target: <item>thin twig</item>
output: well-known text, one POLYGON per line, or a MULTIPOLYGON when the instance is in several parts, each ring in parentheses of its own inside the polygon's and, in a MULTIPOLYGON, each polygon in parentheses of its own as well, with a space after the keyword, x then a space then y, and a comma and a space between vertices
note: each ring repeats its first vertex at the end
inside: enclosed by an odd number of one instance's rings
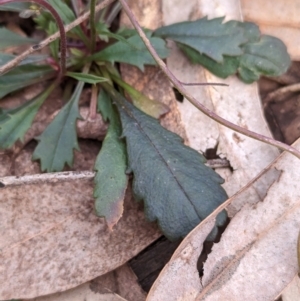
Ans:
MULTIPOLYGON (((0 75, 1 75, 7 72, 11 69, 16 66, 23 60, 31 54, 35 52, 37 50, 39 50, 43 48, 60 37, 60 33, 56 31, 56 33, 50 36, 38 44, 38 47, 34 46, 30 47, 30 48, 19 55, 12 60, 0 67, 0 75)), ((64 27, 66 33, 67 32, 71 30, 78 25, 89 18, 90 14, 90 11, 87 11, 87 12, 77 19, 64 27)), ((100 3, 95 7, 95 11, 96 13, 116 0, 104 0, 104 1, 100 3)))
POLYGON ((300 152, 293 147, 271 138, 251 131, 241 127, 221 117, 212 111, 208 109, 189 93, 175 76, 168 68, 166 65, 156 52, 152 45, 139 24, 136 18, 130 9, 126 1, 124 0, 119 0, 122 5, 124 10, 143 41, 151 54, 158 65, 168 78, 173 84, 179 92, 183 95, 197 108, 203 113, 212 119, 221 124, 235 131, 259 141, 278 147, 279 149, 287 151, 294 155, 300 159, 300 152))
MULTIPOLYGON (((299 92, 300 90, 300 83, 296 83, 296 84, 289 85, 278 89, 273 92, 269 93, 265 99, 266 104, 270 103, 271 101, 275 101, 275 99, 284 95, 288 93, 292 93, 299 92)), ((279 102, 279 100, 276 100, 276 102, 279 102)))
POLYGON ((35 184, 46 183, 66 181, 72 180, 83 179, 93 179, 95 175, 95 172, 89 171, 81 171, 79 172, 60 172, 41 174, 27 175, 20 177, 16 176, 0 177, 0 188, 2 188, 8 186, 16 186, 30 184, 35 184))

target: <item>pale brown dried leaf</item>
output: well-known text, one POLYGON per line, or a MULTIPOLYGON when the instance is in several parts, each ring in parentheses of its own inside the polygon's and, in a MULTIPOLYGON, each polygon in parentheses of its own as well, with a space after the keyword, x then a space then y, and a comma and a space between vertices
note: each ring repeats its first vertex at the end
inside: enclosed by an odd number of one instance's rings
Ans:
POLYGON ((124 215, 113 232, 108 231, 105 221, 95 216, 93 205, 94 201, 92 194, 94 173, 77 172, 70 172, 13 178, 7 177, 0 180, 6 186, 1 188, 0 201, 0 299, 29 298, 67 290, 108 272, 123 264, 157 238, 160 234, 155 225, 145 221, 144 215, 138 204, 133 200, 130 191, 126 194, 124 215))
POLYGON ((70 290, 61 293, 57 293, 28 300, 29 301, 123 301, 121 300, 130 301, 145 301, 146 295, 139 286, 135 275, 127 264, 115 270, 70 290))

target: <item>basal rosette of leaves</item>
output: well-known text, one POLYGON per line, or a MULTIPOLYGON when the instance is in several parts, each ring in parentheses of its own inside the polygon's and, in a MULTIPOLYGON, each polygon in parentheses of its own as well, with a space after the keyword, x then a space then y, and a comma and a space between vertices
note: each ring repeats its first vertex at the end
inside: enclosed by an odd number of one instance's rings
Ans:
MULTIPOLYGON (((157 221, 164 234, 171 239, 177 239, 184 236, 228 198, 221 185, 223 181, 216 172, 205 165, 205 158, 199 153, 183 144, 180 137, 161 127, 157 119, 170 110, 158 100, 150 99, 121 80, 116 63, 126 63, 137 67, 143 71, 145 65, 156 65, 154 60, 136 31, 121 29, 114 32, 110 31, 111 24, 105 13, 101 11, 86 22, 68 32, 66 40, 60 46, 57 40, 50 44, 49 53, 45 55, 30 55, 18 66, 0 77, 0 96, 2 97, 26 87, 44 81, 50 81, 47 88, 38 95, 19 107, 8 109, 0 108, 0 149, 10 149, 18 140, 22 140, 30 127, 40 107, 55 88, 59 85, 73 91, 69 96, 68 100, 42 134, 36 138, 38 143, 32 158, 40 161, 42 171, 52 172, 61 171, 68 165, 73 166, 74 150, 79 150, 76 129, 76 121, 81 118, 79 111, 79 100, 86 85, 91 85, 99 98, 90 100, 98 102, 98 110, 110 125, 95 164, 95 207, 97 215, 105 217, 109 228, 113 227, 122 216, 124 198, 129 176, 133 174, 133 190, 136 200, 144 200, 146 217, 151 221, 157 221), (58 73, 63 68, 59 66, 59 61, 64 51, 68 52, 66 65, 67 71, 57 81, 58 73)), ((194 63, 201 64, 213 73, 223 78, 236 73, 246 83, 255 82, 261 75, 276 76, 285 72, 290 64, 290 59, 283 43, 276 38, 260 34, 258 27, 254 24, 235 21, 224 22, 223 18, 211 19, 204 18, 196 21, 179 23, 160 28, 153 32, 145 29, 148 38, 160 57, 164 59, 168 57, 169 50, 166 46, 166 39, 174 40, 186 56, 194 63)), ((21 12, 25 10, 32 10, 38 28, 51 35, 58 30, 57 22, 68 24, 76 19, 77 8, 73 6, 75 2, 55 0, 46 2, 59 14, 56 19, 45 9, 25 3, 11 3, 12 1, 0 1, 1 9, 21 12)), ((0 49, 0 63, 4 64, 15 56, 6 52, 10 46, 25 45, 32 45, 41 41, 35 39, 22 37, 2 27, 0 31, 0 49)), ((225 210, 217 217, 216 226, 222 226, 227 218, 225 210)), ((216 227, 209 237, 213 239, 216 232, 216 227)), ((112 12, 115 4, 110 4, 112 12)), ((41 3, 37 0, 32 2, 41 3)))

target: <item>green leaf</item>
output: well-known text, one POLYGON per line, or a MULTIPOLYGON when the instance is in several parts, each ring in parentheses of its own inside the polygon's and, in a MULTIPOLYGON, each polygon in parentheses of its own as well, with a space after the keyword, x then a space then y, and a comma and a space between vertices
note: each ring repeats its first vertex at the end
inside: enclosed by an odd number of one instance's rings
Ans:
POLYGON ((0 49, 4 49, 8 47, 21 45, 28 44, 38 43, 40 39, 36 39, 24 37, 17 34, 12 31, 9 30, 4 27, 0 27, 0 41, 1 41, 0 45, 0 49))
MULTIPOLYGON (((58 13, 65 24, 69 24, 70 23, 76 19, 76 17, 72 10, 71 9, 64 1, 58 0, 48 0, 48 1, 51 5, 58 13)), ((86 36, 79 25, 70 31, 72 32, 78 36, 84 43, 88 43, 88 40, 86 36)))
MULTIPOLYGON (((90 60, 103 61, 108 61, 112 63, 117 62, 127 63, 138 67, 143 71, 145 64, 150 65, 156 65, 156 63, 143 42, 139 36, 135 35, 127 39, 127 44, 123 41, 119 41, 107 47, 101 51, 91 56, 90 60)), ((166 58, 168 55, 168 51, 166 47, 165 43, 162 39, 148 36, 151 43, 161 58, 166 58)))
POLYGON ((241 45, 248 41, 244 34, 244 30, 239 26, 237 22, 232 22, 222 23, 224 19, 223 17, 209 20, 205 17, 196 21, 191 21, 179 23, 159 28, 154 33, 155 36, 171 39, 175 41, 190 47, 218 62, 223 62, 223 55, 234 56, 241 55, 242 53, 241 45))
POLYGON ((236 21, 230 21, 244 30, 244 33, 248 40, 248 42, 242 46, 243 55, 239 56, 230 56, 224 55, 221 63, 215 61, 204 54, 201 54, 194 49, 181 43, 177 43, 179 47, 190 60, 194 63, 202 65, 214 74, 222 78, 226 78, 230 75, 237 73, 242 80, 247 83, 251 83, 259 79, 260 75, 271 76, 278 76, 286 72, 290 64, 290 58, 287 52, 286 46, 278 39, 270 36, 260 36, 259 29, 255 24, 248 22, 243 23, 236 21))
POLYGON ((278 76, 286 72, 291 62, 290 58, 287 52, 287 48, 282 41, 272 36, 262 35, 259 41, 252 43, 248 43, 243 47, 244 53, 241 57, 240 61, 240 65, 238 71, 241 78, 244 82, 250 83, 254 81, 259 79, 260 75, 271 76, 278 76))
POLYGON ((66 75, 78 80, 89 84, 96 84, 102 82, 104 82, 109 81, 106 78, 98 76, 92 74, 88 74, 76 72, 67 72, 67 74, 66 75))
POLYGON ((7 94, 20 89, 29 85, 40 82, 54 75, 55 71, 51 67, 47 65, 38 65, 29 64, 22 66, 18 66, 9 72, 1 76, 0 77, 0 98, 4 97, 7 94))
POLYGON ((117 112, 113 107, 109 98, 105 92, 101 90, 98 100, 98 107, 103 115, 108 118, 110 122, 106 136, 104 140, 99 154, 97 157, 95 165, 96 175, 94 179, 95 185, 94 191, 95 203, 95 209, 97 215, 105 218, 109 228, 112 229, 121 217, 123 212, 123 203, 128 182, 128 178, 126 174, 126 149, 124 141, 120 139, 121 133, 121 126, 117 112))
POLYGON ((0 5, 0 11, 7 11, 20 12, 29 8, 31 4, 29 3, 8 3, 10 4, 0 5))
MULTIPOLYGON (((137 35, 137 33, 136 29, 124 28, 123 26, 121 29, 120 27, 116 33, 117 33, 117 34, 122 36, 126 38, 127 38, 137 35)), ((150 36, 152 35, 152 31, 146 28, 142 28, 143 30, 146 34, 146 35, 150 35, 150 36)))
MULTIPOLYGON (((126 139, 129 170, 134 173, 133 189, 136 199, 145 201, 145 215, 151 221, 157 220, 162 231, 168 238, 173 240, 184 236, 227 199, 226 193, 221 186, 223 179, 211 169, 204 165, 205 158, 194 150, 184 145, 181 138, 177 135, 161 127, 157 120, 143 113, 130 104, 119 94, 108 86, 104 84, 105 89, 109 92, 112 98, 116 103, 121 119, 123 130, 123 135, 126 139)), ((227 218, 224 210, 217 218, 217 225, 223 224, 227 218)))
MULTIPOLYGON (((25 59, 20 62, 18 66, 29 64, 30 64, 43 61, 49 57, 49 55, 32 55, 25 58, 25 59)), ((4 65, 5 64, 16 57, 15 55, 4 53, 0 53, 0 65, 4 65)))
POLYGON ((96 30, 99 35, 100 39, 106 42, 109 42, 109 38, 111 38, 115 39, 119 41, 123 41, 125 43, 134 47, 134 45, 132 45, 121 35, 114 33, 110 32, 106 24, 102 23, 98 23, 97 25, 96 23, 96 30))
POLYGON ((56 86, 52 84, 49 88, 44 91, 30 101, 23 105, 18 108, 0 111, 0 148, 4 149, 9 148, 19 139, 22 140, 25 134, 30 127, 35 116, 38 110, 45 100, 53 90, 56 86))
POLYGON ((190 60, 193 64, 199 64, 203 66, 211 72, 221 78, 226 78, 230 75, 237 73, 237 68, 239 67, 240 59, 239 57, 234 57, 226 56, 222 57, 224 58, 222 63, 219 63, 215 61, 207 56, 203 54, 201 54, 195 50, 185 45, 178 43, 179 48, 183 51, 183 52, 190 60))
POLYGON ((107 122, 108 122, 111 116, 112 107, 111 105, 111 101, 109 97, 105 91, 103 90, 101 90, 98 97, 98 102, 97 104, 98 112, 100 112, 104 121, 107 122))
POLYGON ((166 105, 156 100, 151 99, 147 97, 143 94, 136 90, 131 86, 126 83, 118 77, 112 74, 111 73, 111 78, 120 86, 126 90, 126 91, 129 95, 134 105, 142 111, 151 116, 158 119, 170 111, 169 107, 166 105))
POLYGON ((77 139, 76 126, 76 120, 80 118, 78 103, 84 84, 83 82, 79 82, 69 102, 64 106, 51 123, 37 139, 39 142, 33 154, 33 160, 37 160, 40 159, 41 163, 41 171, 54 172, 63 170, 65 163, 72 167, 73 161, 73 149, 79 150, 77 139))

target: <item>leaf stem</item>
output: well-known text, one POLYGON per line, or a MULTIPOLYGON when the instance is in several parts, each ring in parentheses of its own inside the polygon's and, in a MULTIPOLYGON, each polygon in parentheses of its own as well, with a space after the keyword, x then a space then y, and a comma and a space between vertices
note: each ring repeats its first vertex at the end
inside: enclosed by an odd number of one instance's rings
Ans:
POLYGON ((90 3, 90 25, 91 43, 91 51, 92 53, 95 49, 96 41, 96 32, 95 15, 95 10, 96 0, 91 0, 90 3))
MULTIPOLYGON (((56 10, 46 1, 44 0, 0 0, 0 5, 1 5, 13 2, 31 2, 39 5, 45 8, 51 13, 55 20, 58 26, 60 34, 60 54, 61 52, 60 59, 60 67, 59 78, 60 80, 65 73, 66 69, 66 53, 67 49, 66 42, 66 33, 65 31, 63 22, 56 10)), ((31 47, 34 48, 40 49, 40 45, 35 45, 31 47)))
MULTIPOLYGON (((28 49, 16 57, 12 60, 0 67, 0 75, 1 75, 7 72, 11 69, 16 66, 23 60, 31 54, 35 52, 37 50, 39 50, 43 48, 60 37, 60 33, 59 31, 39 43, 39 47, 37 48, 33 46, 28 49)), ((64 29, 65 33, 66 33, 83 22, 84 21, 88 19, 90 15, 90 11, 88 11, 85 13, 80 17, 71 23, 65 26, 64 29)), ((104 0, 95 7, 95 13, 96 13, 110 4, 116 0, 104 0)), ((0 0, 0 5, 5 3, 2 1, 4 0, 0 0)), ((14 0, 10 0, 10 2, 16 1, 14 0)), ((25 0, 23 1, 26 2, 25 0)))
POLYGON ((168 78, 173 84, 179 92, 183 95, 197 108, 203 113, 215 121, 223 125, 228 128, 259 141, 275 146, 282 150, 284 150, 294 155, 300 159, 300 152, 293 147, 281 142, 268 137, 246 129, 239 126, 223 118, 207 108, 202 104, 186 90, 182 84, 168 68, 166 65, 156 52, 138 22, 125 0, 119 0, 122 5, 125 12, 149 51, 158 65, 168 78))
POLYGON ((90 104, 90 108, 89 117, 91 120, 95 120, 97 115, 97 106, 98 90, 98 86, 94 84, 93 86, 92 84, 92 91, 90 104))

